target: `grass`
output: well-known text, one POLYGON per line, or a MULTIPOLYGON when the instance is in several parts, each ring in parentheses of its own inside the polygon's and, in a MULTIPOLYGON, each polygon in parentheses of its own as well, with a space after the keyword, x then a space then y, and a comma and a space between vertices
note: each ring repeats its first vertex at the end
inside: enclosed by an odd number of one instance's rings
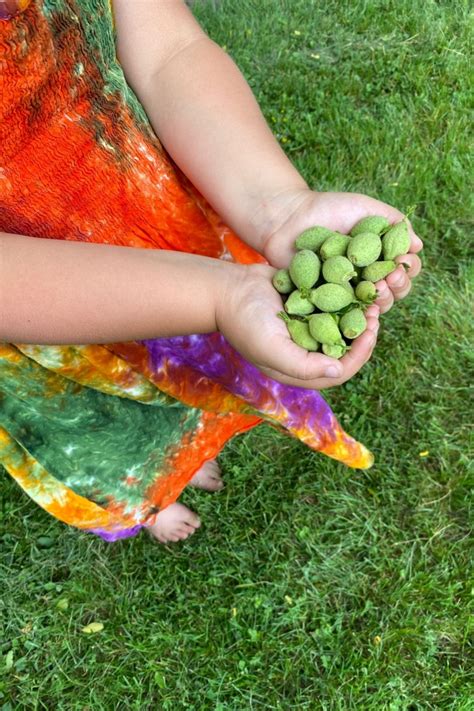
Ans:
POLYGON ((191 540, 177 547, 153 545, 145 535, 112 545, 66 527, 33 505, 8 476, 1 479, 0 710, 49 709, 83 711, 164 709, 231 710, 327 710, 410 711, 474 709, 472 637, 472 446, 469 389, 473 374, 468 307, 474 277, 468 261, 472 168, 469 158, 469 54, 472 41, 467 2, 420 0, 371 0, 312 2, 305 0, 228 1, 193 4, 193 12, 213 39, 226 48, 245 74, 274 132, 304 177, 317 189, 365 192, 405 210, 416 204, 412 222, 425 243, 424 270, 409 298, 383 317, 378 347, 371 362, 350 383, 326 394, 344 426, 375 452, 377 465, 368 472, 351 471, 264 425, 230 442, 220 457, 227 488, 218 496, 186 490, 182 500, 200 513, 204 526, 191 540), (104 623, 103 632, 86 636, 80 629, 93 620, 104 623), (53 538, 53 548, 43 550, 35 543, 42 534, 53 538))

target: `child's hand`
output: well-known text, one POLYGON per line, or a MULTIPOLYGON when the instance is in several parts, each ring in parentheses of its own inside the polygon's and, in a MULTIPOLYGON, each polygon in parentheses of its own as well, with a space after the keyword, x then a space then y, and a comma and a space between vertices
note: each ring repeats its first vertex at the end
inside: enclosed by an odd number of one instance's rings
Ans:
POLYGON ((376 341, 379 308, 373 304, 366 312, 368 328, 361 336, 353 341, 350 351, 339 361, 318 353, 309 353, 295 344, 290 338, 286 325, 276 314, 283 309, 282 300, 270 281, 276 270, 265 265, 239 266, 235 279, 230 279, 216 306, 216 320, 218 328, 231 344, 248 360, 255 364, 262 372, 278 381, 295 386, 319 390, 342 384, 358 372, 370 357, 376 341))
MULTIPOLYGON (((301 191, 301 195, 292 195, 286 215, 284 207, 280 209, 278 219, 281 226, 266 239, 263 250, 264 255, 271 265, 277 268, 287 267, 294 253, 294 241, 299 234, 310 226, 319 225, 347 234, 360 219, 369 215, 384 215, 393 223, 398 222, 405 216, 396 209, 384 203, 364 195, 355 193, 318 193, 311 191, 301 191)), ((394 301, 405 297, 411 289, 411 278, 417 276, 421 269, 421 262, 416 253, 422 249, 424 243, 416 236, 410 224, 409 229, 411 236, 411 245, 409 254, 396 258, 396 262, 407 264, 408 272, 401 266, 385 279, 377 283, 378 297, 375 303, 380 307, 381 314, 387 311, 392 307, 394 301)))

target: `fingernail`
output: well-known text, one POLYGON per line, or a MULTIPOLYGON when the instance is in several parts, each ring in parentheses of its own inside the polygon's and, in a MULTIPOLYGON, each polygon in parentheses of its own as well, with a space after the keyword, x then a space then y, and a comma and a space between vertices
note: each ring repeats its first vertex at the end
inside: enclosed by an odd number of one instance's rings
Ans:
POLYGON ((325 371, 324 373, 326 377, 332 378, 339 377, 341 373, 339 368, 335 366, 329 366, 325 371))

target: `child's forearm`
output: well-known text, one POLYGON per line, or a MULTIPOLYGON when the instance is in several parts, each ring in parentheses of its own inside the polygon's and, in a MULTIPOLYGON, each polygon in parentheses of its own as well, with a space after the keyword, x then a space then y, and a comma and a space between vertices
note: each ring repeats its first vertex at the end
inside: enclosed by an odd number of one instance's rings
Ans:
POLYGON ((170 155, 231 228, 242 238, 257 249, 261 247, 264 234, 278 209, 279 199, 308 188, 304 180, 282 150, 267 124, 250 88, 234 61, 211 39, 206 38, 193 43, 173 57, 159 69, 146 85, 133 86, 144 106, 157 134, 170 155))
POLYGON ((215 312, 217 299, 232 277, 232 270, 241 269, 238 265, 195 255, 172 252, 29 237, 0 233, 0 341, 13 343, 52 344, 98 344, 217 331, 215 312))

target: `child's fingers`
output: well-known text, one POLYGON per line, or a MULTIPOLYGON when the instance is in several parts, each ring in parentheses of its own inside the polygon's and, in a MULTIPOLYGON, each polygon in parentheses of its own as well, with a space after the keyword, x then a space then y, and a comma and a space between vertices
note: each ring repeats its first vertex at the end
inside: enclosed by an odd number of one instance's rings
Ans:
POLYGON ((379 324, 380 307, 375 303, 369 306, 365 312, 367 323, 367 328, 374 331, 376 333, 378 332, 379 324))
POLYGON ((396 262, 401 265, 386 278, 386 283, 393 295, 394 300, 399 300, 407 296, 411 289, 411 278, 416 277, 421 268, 421 261, 415 254, 406 254, 396 258, 396 262), (406 271, 403 265, 408 265, 408 271, 406 271))
POLYGON ((352 342, 351 348, 343 357, 339 362, 343 367, 343 375, 338 380, 331 382, 326 379, 320 386, 322 388, 327 388, 342 384, 355 375, 370 358, 376 343, 376 333, 371 329, 367 329, 364 333, 352 342))
POLYGON ((367 328, 363 334, 351 342, 351 348, 341 361, 344 367, 344 375, 348 378, 353 376, 370 358, 377 339, 377 335, 379 327, 379 307, 375 304, 366 310, 367 328))
POLYGON ((420 273, 422 266, 421 260, 416 254, 410 253, 397 257, 395 261, 399 264, 403 264, 408 267, 407 276, 411 279, 416 277, 420 273))
POLYGON ((403 267, 404 266, 398 266, 394 271, 387 276, 385 280, 387 285, 392 291, 395 289, 402 289, 406 286, 409 279, 403 267))
POLYGON ((393 295, 394 300, 399 300, 407 296, 411 289, 412 283, 408 276, 404 272, 402 268, 395 270, 387 279, 387 284, 393 295), (393 275, 393 280, 391 281, 390 279, 393 275))
POLYGON ((410 221, 408 221, 408 229, 410 237, 411 242, 410 247, 410 253, 417 253, 423 249, 423 244, 422 240, 418 237, 414 231, 410 221))
POLYGON ((409 292, 411 288, 411 281, 405 272, 404 268, 400 266, 386 278, 386 282, 393 295, 395 301, 405 297, 409 292))
POLYGON ((376 343, 379 326, 379 308, 375 303, 366 310, 367 326, 366 331, 353 341, 350 349, 338 363, 344 368, 341 377, 335 380, 323 379, 318 383, 317 388, 321 389, 333 387, 343 384, 359 371, 370 358, 376 343))
POLYGON ((419 237, 414 233, 411 235, 411 239, 410 252, 412 253, 416 253, 420 252, 423 248, 423 243, 419 237))
POLYGON ((258 367, 268 376, 283 383, 309 389, 320 389, 333 387, 342 384, 351 378, 370 358, 375 345, 379 322, 378 318, 380 310, 377 305, 373 304, 366 310, 367 328, 363 334, 353 341, 350 351, 340 360, 332 359, 320 353, 309 353, 295 344, 288 338, 289 343, 283 338, 280 343, 276 343, 272 351, 275 355, 270 359, 266 358, 267 363, 258 367), (333 371, 334 375, 329 376, 333 371))
POLYGON ((394 302, 394 298, 392 292, 388 286, 385 280, 381 280, 375 284, 377 290, 378 296, 375 302, 379 307, 382 314, 388 311, 392 307, 394 302))
POLYGON ((262 369, 273 377, 282 382, 303 387, 312 387, 311 382, 323 377, 338 379, 342 373, 342 368, 337 361, 320 353, 309 352, 294 343, 288 335, 275 341, 270 351, 266 353, 262 369))

